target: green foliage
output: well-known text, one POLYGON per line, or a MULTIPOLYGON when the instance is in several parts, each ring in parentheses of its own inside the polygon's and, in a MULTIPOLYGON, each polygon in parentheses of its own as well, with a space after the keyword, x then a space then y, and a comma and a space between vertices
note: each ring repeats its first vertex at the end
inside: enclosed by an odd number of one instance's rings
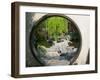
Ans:
POLYGON ((80 41, 80 36, 78 32, 73 32, 68 34, 71 36, 71 43, 72 41, 74 45, 77 49, 78 48, 80 44, 79 45, 80 41))
POLYGON ((46 48, 44 46, 40 45, 37 46, 40 53, 39 56, 42 57, 47 53, 46 48))
POLYGON ((57 40, 57 39, 59 36, 60 35, 63 33, 69 32, 68 31, 68 20, 62 17, 56 16, 48 18, 42 23, 45 23, 45 26, 43 27, 45 27, 47 31, 49 36, 53 38, 55 39, 53 40, 57 40))

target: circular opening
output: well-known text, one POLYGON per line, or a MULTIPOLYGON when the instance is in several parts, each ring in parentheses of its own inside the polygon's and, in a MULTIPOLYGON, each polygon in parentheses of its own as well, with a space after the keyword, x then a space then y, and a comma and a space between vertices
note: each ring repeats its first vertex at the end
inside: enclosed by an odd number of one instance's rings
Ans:
POLYGON ((44 16, 36 22, 32 29, 30 36, 30 44, 31 50, 33 55, 36 59, 41 65, 69 65, 73 64, 73 63, 77 58, 78 57, 81 46, 81 34, 79 30, 77 25, 73 22, 73 20, 68 17, 64 15, 46 15, 44 16))

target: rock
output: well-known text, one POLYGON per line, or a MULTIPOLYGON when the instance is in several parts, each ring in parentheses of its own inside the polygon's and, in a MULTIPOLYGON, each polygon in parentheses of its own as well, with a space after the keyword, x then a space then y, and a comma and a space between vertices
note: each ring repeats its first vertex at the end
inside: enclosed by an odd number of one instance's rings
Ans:
POLYGON ((53 52, 54 51, 50 52, 51 51, 47 52, 45 56, 53 57, 60 56, 60 55, 57 51, 53 52))

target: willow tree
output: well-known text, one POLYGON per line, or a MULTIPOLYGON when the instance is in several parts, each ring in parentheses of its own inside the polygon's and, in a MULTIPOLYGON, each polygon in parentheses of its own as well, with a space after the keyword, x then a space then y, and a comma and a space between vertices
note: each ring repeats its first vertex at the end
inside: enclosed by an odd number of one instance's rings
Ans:
POLYGON ((48 36, 54 38, 54 40, 58 40, 56 39, 63 33, 67 33, 68 31, 68 20, 62 17, 56 16, 52 17, 47 18, 44 22, 45 23, 44 28, 45 26, 47 33, 48 31, 48 36))

